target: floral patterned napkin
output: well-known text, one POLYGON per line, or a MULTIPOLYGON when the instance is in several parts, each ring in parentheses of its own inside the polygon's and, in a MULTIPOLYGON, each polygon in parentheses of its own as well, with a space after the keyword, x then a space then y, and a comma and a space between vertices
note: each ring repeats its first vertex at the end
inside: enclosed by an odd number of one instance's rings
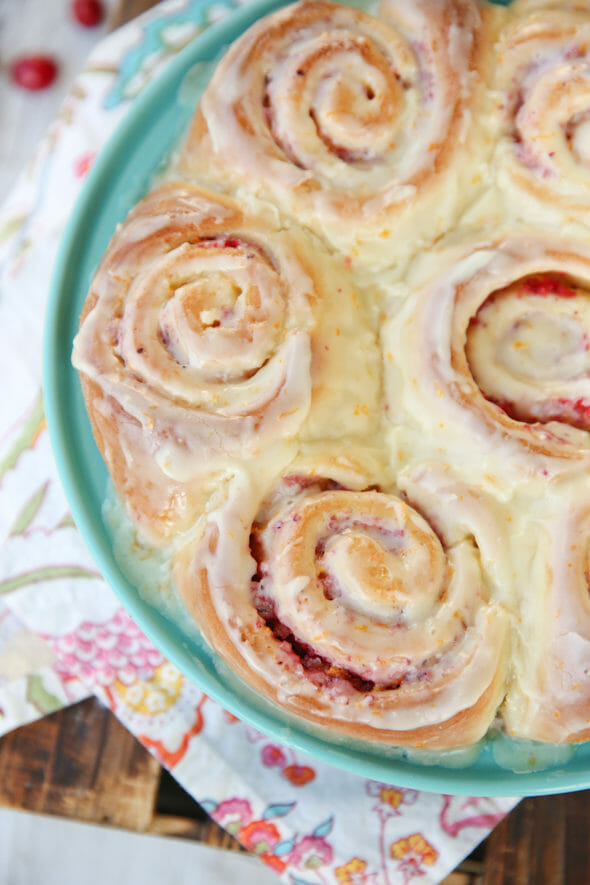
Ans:
POLYGON ((43 319, 51 271, 64 226, 91 162, 138 94, 176 52, 214 20, 232 10, 232 0, 169 0, 103 40, 92 54, 52 126, 0 212, 0 373, 4 380, 0 412, 0 734, 92 694, 100 698, 215 819, 292 885, 405 884, 419 877, 422 883, 440 882, 518 800, 449 797, 390 786, 332 768, 279 745, 232 717, 191 683, 144 637, 99 575, 71 519, 54 464, 44 418, 41 385, 43 319))

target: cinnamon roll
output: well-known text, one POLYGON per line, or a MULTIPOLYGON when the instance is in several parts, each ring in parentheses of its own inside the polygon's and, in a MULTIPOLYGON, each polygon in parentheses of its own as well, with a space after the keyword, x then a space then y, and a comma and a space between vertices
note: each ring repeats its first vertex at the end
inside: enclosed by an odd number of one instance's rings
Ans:
POLYGON ((543 477, 588 464, 590 453, 590 308, 590 250, 584 245, 547 237, 522 235, 474 246, 470 252, 433 255, 436 268, 428 267, 434 278, 411 297, 397 316, 390 320, 384 338, 390 352, 401 354, 389 384, 390 415, 406 415, 409 423, 431 432, 448 459, 456 457, 459 448, 466 471, 470 460, 479 466, 479 475, 496 470, 511 487, 522 478, 543 477))
MULTIPOLYGON (((341 279, 338 264, 307 234, 279 229, 272 213, 249 214, 229 198, 173 183, 151 193, 133 210, 113 238, 90 287, 74 349, 74 363, 81 374, 86 402, 97 440, 118 491, 149 537, 165 537, 194 521, 199 510, 203 478, 229 459, 258 453, 278 439, 294 438, 308 416, 314 387, 320 403, 330 401, 331 373, 343 378, 341 364, 333 365, 323 339, 316 341, 316 327, 339 303, 343 333, 354 311, 350 287, 341 279)), ((354 378, 366 388, 361 357, 354 378)), ((356 312, 356 323, 362 334, 362 321, 356 312)))
POLYGON ((576 479, 575 486, 548 489, 542 499, 529 500, 521 519, 515 526, 514 538, 519 548, 515 561, 518 565, 520 591, 517 641, 513 653, 513 677, 502 712, 508 733, 518 737, 556 743, 590 741, 590 497, 590 486, 586 477, 576 479))
POLYGON ((368 262, 372 267, 393 263, 441 233, 452 221, 466 194, 451 164, 459 162, 472 187, 483 158, 476 154, 473 103, 479 84, 477 73, 486 8, 473 0, 406 3, 401 0, 384 0, 376 18, 351 7, 318 0, 305 0, 264 17, 233 44, 216 69, 202 97, 179 163, 185 174, 216 181, 218 185, 258 193, 325 236, 354 262, 368 262))
POLYGON ((328 476, 286 476, 277 491, 258 504, 252 482, 245 472, 237 476, 224 504, 208 517, 198 544, 178 557, 174 576, 182 595, 210 644, 246 682, 275 704, 309 722, 362 739, 412 746, 449 747, 476 741, 485 733, 504 694, 509 617, 502 605, 492 600, 495 575, 487 566, 502 530, 488 514, 482 519, 483 500, 433 467, 405 478, 406 492, 419 498, 419 485, 425 485, 423 513, 396 493, 365 489, 346 489, 328 476))
POLYGON ((271 703, 321 733, 407 747, 450 748, 478 742, 498 716, 515 736, 558 742, 590 740, 590 544, 590 248, 586 231, 590 220, 590 3, 518 0, 507 11, 473 0, 382 0, 374 15, 324 0, 302 0, 261 19, 232 45, 217 67, 169 169, 115 232, 89 289, 73 351, 94 433, 116 489, 133 520, 133 540, 158 546, 173 583, 209 645, 244 682, 271 703))
POLYGON ((497 48, 494 83, 500 110, 500 128, 496 152, 497 180, 505 195, 505 210, 537 222, 542 219, 551 224, 590 223, 590 49, 590 18, 587 3, 544 3, 516 2, 511 9, 511 22, 503 29, 497 48))

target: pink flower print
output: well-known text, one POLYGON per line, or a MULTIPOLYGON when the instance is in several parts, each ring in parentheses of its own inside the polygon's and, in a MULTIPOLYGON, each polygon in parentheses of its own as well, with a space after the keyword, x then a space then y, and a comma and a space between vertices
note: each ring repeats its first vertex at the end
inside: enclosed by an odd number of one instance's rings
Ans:
POLYGON ((406 805, 410 805, 416 802, 419 794, 414 790, 401 788, 370 780, 367 784, 367 791, 368 795, 377 797, 378 801, 373 807, 382 821, 394 816, 398 816, 402 814, 402 806, 406 805))
POLYGON ((77 178, 82 178, 87 174, 96 156, 95 152, 90 151, 86 151, 75 159, 74 164, 74 173, 77 178))
POLYGON ((222 801, 211 814, 212 818, 224 828, 233 835, 237 834, 240 829, 251 822, 253 815, 252 808, 248 800, 235 797, 230 799, 222 801))
POLYGON ((253 821, 238 831, 237 837, 245 847, 254 853, 266 864, 279 873, 283 872, 287 864, 283 858, 275 855, 273 850, 281 840, 281 835, 276 825, 267 819, 253 821))
POLYGON ((438 858, 438 852, 419 832, 391 843, 390 850, 391 857, 399 861, 398 870, 402 876, 404 885, 416 876, 424 875, 426 871, 423 866, 432 866, 438 858))
MULTIPOLYGON (((314 769, 306 765, 301 765, 294 761, 290 764, 287 764, 287 751, 279 745, 271 744, 265 744, 261 751, 261 759, 264 766, 281 768, 281 773, 293 786, 302 787, 315 779, 316 775, 314 769)), ((289 753, 290 757, 294 760, 294 754, 289 753)))
POLYGON ((105 651, 105 652, 116 648, 118 641, 118 633, 106 633, 106 632, 96 636, 96 643, 99 648, 105 651))
POLYGON ((285 778, 289 780, 293 786, 301 787, 314 780, 316 776, 314 769, 310 767, 297 764, 292 764, 284 768, 282 772, 285 778))
POLYGON ((261 760, 264 765, 270 767, 283 767, 287 761, 284 753, 279 745, 267 744, 261 749, 261 760))
POLYGON ((443 800, 443 806, 440 816, 440 824, 445 833, 455 838, 464 827, 477 827, 491 829, 505 816, 505 812, 500 812, 496 810, 491 800, 485 798, 452 796, 444 795, 443 800))
POLYGON ((287 858, 288 864, 294 866, 300 870, 309 869, 315 869, 320 866, 331 863, 333 856, 333 852, 331 847, 327 841, 322 837, 312 835, 310 836, 305 836, 289 853, 287 858))
POLYGON ((117 681, 128 687, 137 680, 148 680, 152 678, 156 668, 164 662, 163 656, 157 651, 123 610, 119 609, 111 619, 102 623, 84 622, 76 629, 62 636, 43 635, 43 637, 57 655, 56 669, 62 680, 79 679, 91 686, 98 685, 104 687, 112 686, 117 681))
POLYGON ((255 820, 240 829, 237 835, 242 844, 251 851, 259 855, 265 855, 271 853, 275 845, 277 845, 281 838, 280 833, 277 827, 273 822, 266 820, 255 820))
POLYGON ((339 885, 366 885, 377 882, 377 872, 367 873, 367 862, 363 859, 355 856, 348 862, 334 869, 334 874, 339 885))

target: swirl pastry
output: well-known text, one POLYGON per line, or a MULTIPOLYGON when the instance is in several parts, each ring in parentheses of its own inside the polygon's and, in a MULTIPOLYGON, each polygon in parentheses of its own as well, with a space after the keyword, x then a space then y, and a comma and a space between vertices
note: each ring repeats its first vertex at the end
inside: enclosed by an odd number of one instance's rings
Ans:
POLYGON ((410 298, 398 316, 391 320, 384 339, 390 351, 403 352, 405 360, 394 368, 397 373, 390 381, 391 415, 404 409, 418 427, 427 426, 451 452, 460 445, 464 457, 470 450, 480 476, 485 473, 493 459, 496 470, 524 477, 544 476, 588 463, 590 451, 590 374, 589 331, 590 253, 586 246, 540 236, 514 237, 474 247, 470 254, 435 255, 436 277, 410 298))
POLYGON ((590 86, 590 18, 584 4, 535 4, 516 2, 512 11, 515 19, 503 31, 497 47, 498 60, 495 71, 495 85, 501 110, 500 133, 497 147, 498 181, 506 193, 505 208, 535 221, 544 218, 550 223, 590 222, 590 104, 588 97, 590 86))
POLYGON ((590 3, 517 0, 506 10, 475 0, 382 0, 372 14, 324 0, 301 0, 259 20, 223 56, 159 185, 135 207, 115 233, 90 287, 73 351, 93 429, 119 496, 133 520, 133 539, 153 546, 207 643, 245 683, 287 714, 322 732, 405 747, 453 748, 478 741, 499 718, 514 736, 561 742, 590 739, 590 506, 590 176, 590 3))
MULTIPOLYGON (((187 186, 171 184, 151 193, 136 207, 116 233, 92 282, 74 349, 74 363, 81 373, 86 401, 95 434, 117 488, 138 523, 154 538, 165 537, 195 520, 204 477, 225 459, 256 453, 276 440, 296 436, 309 414, 313 387, 320 404, 330 405, 331 371, 346 382, 340 363, 332 367, 324 340, 315 344, 314 331, 318 316, 329 322, 329 305, 339 304, 343 334, 353 313, 351 288, 340 280, 338 267, 307 234, 279 230, 271 213, 248 217, 232 200, 187 186)), ((353 378, 366 389, 362 356, 353 378)), ((362 335, 362 324, 357 311, 355 322, 362 335)))
POLYGON ((448 747, 477 740, 487 729, 504 694, 508 619, 502 607, 490 600, 493 579, 485 566, 487 544, 495 545, 498 528, 478 542, 490 527, 481 516, 482 502, 456 484, 449 495, 449 479, 433 470, 406 480, 408 490, 424 482, 429 503, 437 502, 437 513, 421 513, 397 495, 374 490, 345 489, 328 477, 286 476, 280 492, 258 508, 251 480, 244 474, 237 477, 224 506, 210 514, 197 547, 178 558, 175 575, 180 591, 212 646, 246 682, 275 703, 313 723, 360 738, 414 746, 448 747), (438 510, 445 514, 437 531, 438 510))
POLYGON ((508 733, 514 736, 557 743, 590 741, 590 548, 590 488, 587 477, 577 477, 575 487, 548 490, 543 500, 531 500, 515 530, 520 548, 516 561, 519 565, 519 583, 522 589, 519 610, 519 641, 514 650, 513 678, 502 713, 508 733))
POLYGON ((406 3, 401 0, 385 0, 378 19, 351 7, 315 0, 305 0, 263 18, 234 43, 217 68, 200 102, 179 166, 184 173, 259 193, 326 236, 352 259, 376 264, 391 263, 423 240, 431 240, 449 224, 461 199, 458 179, 450 165, 459 155, 465 176, 473 164, 473 116, 469 107, 478 83, 476 75, 483 9, 470 0, 406 3))

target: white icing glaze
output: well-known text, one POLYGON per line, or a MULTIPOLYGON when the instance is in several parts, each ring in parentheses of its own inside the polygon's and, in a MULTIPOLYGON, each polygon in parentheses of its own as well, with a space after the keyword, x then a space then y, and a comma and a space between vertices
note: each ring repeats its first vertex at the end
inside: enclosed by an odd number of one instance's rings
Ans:
MULTIPOLYGON (((362 434, 374 413, 380 380, 376 344, 358 297, 340 268, 306 234, 272 229, 272 216, 244 222, 238 209, 193 189, 171 184, 147 199, 119 230, 93 282, 91 296, 97 300, 85 318, 74 345, 74 365, 143 427, 148 450, 167 477, 183 482, 210 468, 213 459, 258 450, 273 437, 293 435, 309 415, 311 432, 349 396, 348 416, 362 434), (350 334, 359 335, 364 347, 348 376, 341 373, 342 352, 348 350, 350 334), (332 346, 326 337, 314 344, 314 330, 320 317, 326 326, 332 326, 332 346), (305 245, 315 257, 315 269, 302 257, 305 245), (310 414, 312 386, 315 394, 310 414)), ((339 434, 343 427, 335 420, 332 431, 339 434)))
MULTIPOLYGON (((590 300, 586 291, 559 279, 533 277, 512 286, 483 305, 468 331, 466 352, 473 375, 485 395, 525 421, 547 421, 566 412, 565 404, 570 403, 581 412, 581 406, 590 406, 590 300), (540 285, 543 294, 531 292, 535 284, 540 285)), ((582 421, 585 415, 580 414, 577 420, 582 421)))
MULTIPOLYGON (((404 306, 387 323, 382 336, 386 353, 403 357, 385 363, 391 415, 397 415, 396 423, 413 425, 428 439, 435 437, 448 456, 459 460, 465 475, 480 481, 487 475, 501 476, 508 485, 582 467, 590 456, 590 441, 587 432, 572 424, 572 414, 583 391, 587 391, 585 339, 589 329, 584 320, 587 310, 585 288, 590 278, 590 253, 584 242, 575 243, 539 235, 517 235, 491 243, 472 244, 468 253, 459 247, 430 254, 423 264, 404 306), (532 285, 541 274, 568 275, 581 282, 580 317, 574 320, 575 300, 545 297, 535 296, 536 325, 552 322, 555 332, 557 309, 569 325, 575 323, 578 346, 576 368, 583 368, 578 377, 550 385, 544 376, 560 372, 545 365, 544 370, 525 379, 502 359, 505 332, 502 300, 523 319, 530 302, 518 297, 493 295, 511 287, 518 279, 532 285), (502 404, 526 397, 526 403, 545 420, 544 405, 549 399, 555 411, 545 423, 525 423, 490 401, 490 397, 502 404), (488 302, 480 324, 475 323, 480 308, 488 302), (568 398, 560 407, 559 399, 568 398)), ((433 449, 428 443, 422 447, 425 454, 433 449)))
MULTIPOLYGON (((453 483, 454 478, 432 466, 423 485, 424 476, 407 476, 407 486, 424 487, 435 520, 442 514, 451 548, 445 549, 427 519, 396 496, 374 492, 322 491, 322 479, 308 487, 286 487, 265 511, 246 470, 230 483, 223 506, 211 513, 187 569, 186 554, 181 557, 180 583, 188 597, 193 592, 186 576, 194 567, 206 575, 192 604, 212 606, 225 634, 251 671, 268 684, 280 702, 290 708, 306 700, 321 707, 322 718, 363 723, 379 729, 409 730, 444 722, 476 703, 495 677, 506 640, 509 614, 491 599, 494 581, 482 571, 481 556, 498 543, 502 533, 484 499, 453 483), (273 515, 254 532, 256 539, 251 549, 251 530, 258 525, 257 511, 273 515), (358 689, 355 679, 376 685, 358 689), (457 504, 457 489, 465 493, 457 504)), ((210 634, 205 634, 223 651, 218 627, 210 634)))
POLYGON ((201 100, 198 121, 178 162, 182 174, 215 181, 221 188, 234 187, 269 198, 286 213, 312 225, 356 263, 372 269, 401 259, 413 237, 415 247, 450 224, 465 203, 454 174, 446 171, 451 157, 462 164, 466 175, 480 162, 485 146, 469 106, 480 86, 475 67, 477 32, 482 23, 477 3, 464 0, 434 4, 426 0, 409 5, 401 0, 383 0, 377 18, 337 4, 314 2, 285 7, 249 29, 230 49, 217 68, 201 100))
POLYGON ((446 747, 480 739, 499 716, 514 736, 564 742, 590 730, 589 480, 590 438, 590 252, 588 240, 590 9, 540 0, 515 0, 509 10, 485 8, 473 0, 382 0, 377 19, 322 2, 288 7, 259 22, 230 49, 203 96, 194 131, 161 179, 168 184, 120 225, 96 278, 74 351, 75 365, 103 394, 86 394, 99 428, 117 426, 117 438, 102 441, 106 460, 126 475, 119 488, 140 536, 165 549, 160 555, 209 642, 246 681, 287 709, 332 729, 410 745, 446 747), (231 197, 172 183, 179 172, 231 197), (137 481, 157 503, 155 518, 136 496, 137 481))
POLYGON ((590 511, 588 507, 590 488, 587 476, 576 478, 575 484, 550 488, 543 499, 534 501, 534 513, 530 501, 525 500, 519 514, 513 543, 523 546, 517 550, 514 560, 518 573, 519 628, 514 649, 513 684, 505 705, 504 716, 509 733, 520 737, 560 742, 585 733, 587 739, 590 726, 590 602, 589 592, 590 511), (535 588, 534 595, 527 591, 530 586, 535 588))
POLYGON ((551 4, 529 4, 516 2, 510 12, 511 22, 502 30, 496 49, 498 60, 493 77, 498 109, 496 158, 497 180, 503 194, 504 213, 526 217, 530 213, 552 225, 574 220, 587 225, 590 221, 590 191, 588 133, 588 93, 590 86, 590 24, 587 13, 576 4, 553 4, 554 9, 540 8, 551 4))

